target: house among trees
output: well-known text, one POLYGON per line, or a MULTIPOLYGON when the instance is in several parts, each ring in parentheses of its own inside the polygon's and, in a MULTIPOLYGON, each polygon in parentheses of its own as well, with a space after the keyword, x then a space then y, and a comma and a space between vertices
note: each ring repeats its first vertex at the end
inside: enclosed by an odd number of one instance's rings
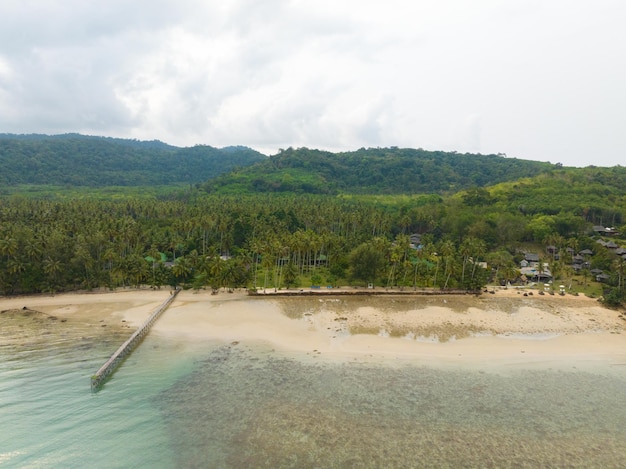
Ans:
POLYGON ((560 258, 560 256, 558 252, 558 248, 556 246, 552 245, 548 246, 546 248, 547 253, 555 260, 559 260, 560 258))
POLYGON ((538 265, 540 261, 539 255, 535 253, 526 253, 524 259, 524 260, 528 262, 529 266, 538 266, 538 265))
POLYGON ((421 244, 421 235, 416 233, 410 235, 410 247, 417 250, 421 244))
POLYGON ((523 271, 522 274, 528 279, 534 282, 540 283, 544 282, 548 282, 552 281, 552 273, 548 270, 544 270, 540 271, 536 269, 532 268, 528 268, 528 270, 523 271))
POLYGON ((541 265, 539 255, 535 253, 526 253, 524 260, 521 261, 520 266, 520 272, 522 277, 534 282, 548 282, 552 280, 552 275, 547 264, 541 265))
MULTIPOLYGON (((593 254, 592 250, 586 249, 581 251, 577 254, 572 256, 572 260, 571 267, 576 273, 580 272, 584 269, 589 269, 591 265, 587 258, 593 254)), ((571 250, 572 255, 574 250, 571 250)))
POLYGON ((618 236, 620 233, 613 227, 607 227, 595 225, 592 229, 594 233, 605 236, 618 236))

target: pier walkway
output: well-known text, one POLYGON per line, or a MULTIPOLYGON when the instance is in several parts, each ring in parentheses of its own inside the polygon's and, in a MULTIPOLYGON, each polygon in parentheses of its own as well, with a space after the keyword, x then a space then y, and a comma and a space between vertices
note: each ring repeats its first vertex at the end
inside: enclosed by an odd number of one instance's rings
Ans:
POLYGON ((153 312, 147 320, 132 334, 130 338, 119 347, 107 361, 91 378, 91 388, 93 392, 98 391, 107 379, 115 370, 119 365, 135 348, 139 343, 147 334, 154 323, 163 312, 168 308, 180 291, 178 288, 169 296, 167 300, 163 302, 159 308, 153 312))

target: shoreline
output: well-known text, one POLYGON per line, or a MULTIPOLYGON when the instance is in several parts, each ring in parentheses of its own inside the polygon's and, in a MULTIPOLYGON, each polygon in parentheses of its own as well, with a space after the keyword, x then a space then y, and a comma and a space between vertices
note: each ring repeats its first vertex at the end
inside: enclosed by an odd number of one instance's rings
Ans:
MULTIPOLYGON (((183 291, 153 326, 151 333, 192 345, 209 341, 248 345, 260 344, 280 354, 316 361, 410 364, 444 367, 551 367, 559 364, 568 367, 591 367, 600 362, 616 366, 626 365, 626 320, 621 312, 605 308, 596 300, 582 296, 537 295, 526 297, 516 290, 498 290, 488 295, 406 295, 387 292, 383 295, 335 295, 328 293, 313 295, 252 295, 242 292, 212 294, 208 291, 183 291)), ((76 293, 0 298, 0 311, 28 308, 48 315, 67 320, 67 327, 77 323, 101 326, 123 327, 132 332, 170 295, 170 290, 133 289, 112 292, 76 293)))

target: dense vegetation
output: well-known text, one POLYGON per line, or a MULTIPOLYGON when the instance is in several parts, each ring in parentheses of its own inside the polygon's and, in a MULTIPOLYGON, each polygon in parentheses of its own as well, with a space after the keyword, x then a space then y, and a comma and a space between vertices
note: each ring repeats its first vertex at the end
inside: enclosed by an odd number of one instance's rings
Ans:
POLYGON ((616 232, 626 233, 626 168, 570 168, 491 155, 472 155, 404 149, 369 149, 337 154, 305 149, 289 149, 269 158, 241 146, 219 150, 210 147, 178 148, 159 143, 68 135, 56 136, 0 136, 0 164, 5 196, 0 197, 0 293, 12 294, 150 284, 204 288, 279 288, 316 285, 368 285, 408 288, 478 289, 490 282, 503 283, 520 281, 519 264, 527 251, 537 252, 558 281, 572 289, 603 295, 607 303, 618 304, 624 299, 624 258, 616 247, 626 245, 616 232), (154 184, 171 184, 204 180, 221 172, 223 175, 198 184, 187 184, 185 190, 164 192, 154 184), (579 250, 593 251, 582 271, 573 272, 572 259, 579 250), (28 198, 20 188, 8 192, 6 184, 30 183, 28 198), (609 233, 593 233, 593 225, 616 228, 609 233), (595 282, 594 269, 602 273, 602 284, 595 282), (611 249, 597 243, 601 239, 614 243, 611 249))
MULTIPOLYGON (((606 298, 616 304, 623 300, 624 258, 597 244, 591 226, 603 223, 625 233, 626 194, 623 189, 626 168, 563 169, 518 182, 486 188, 474 188, 446 197, 433 195, 399 196, 340 196, 273 194, 206 195, 201 191, 188 192, 186 200, 129 199, 125 201, 83 200, 37 200, 15 197, 0 199, 0 290, 8 294, 148 284, 155 286, 220 287, 278 288, 315 285, 364 285, 372 283, 380 287, 477 289, 491 281, 499 283, 519 280, 519 263, 527 249, 538 253, 554 274, 556 282, 563 282, 576 291, 595 283, 590 269, 600 269, 608 274, 603 286, 606 298), (567 247, 576 252, 586 249, 595 252, 585 270, 577 275, 571 269, 567 247), (554 245, 561 259, 546 250, 547 245, 554 245), (411 244, 411 234, 420 234, 419 242, 411 244)), ((619 245, 626 245, 624 239, 612 238, 619 245)))
POLYGON ((209 192, 223 193, 278 192, 324 194, 350 193, 355 194, 401 194, 424 193, 449 193, 472 187, 481 187, 549 172, 556 166, 547 163, 524 160, 495 155, 460 154, 452 152, 432 152, 419 149, 381 148, 361 149, 355 152, 333 153, 304 148, 296 149, 291 148, 254 165, 209 181, 202 187, 209 192))
POLYGON ((230 147, 219 149, 202 145, 186 148, 178 148, 156 141, 151 142, 86 136, 75 134, 53 136, 0 134, 0 184, 4 187, 25 184, 98 187, 109 186, 143 186, 185 183, 199 183, 239 167, 243 167, 268 158, 246 147, 230 147))

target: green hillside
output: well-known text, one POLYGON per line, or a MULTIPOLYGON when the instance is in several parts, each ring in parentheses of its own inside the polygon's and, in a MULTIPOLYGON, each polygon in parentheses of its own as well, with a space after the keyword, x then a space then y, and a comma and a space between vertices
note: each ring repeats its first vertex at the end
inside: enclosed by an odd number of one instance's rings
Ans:
POLYGON ((441 230, 456 239, 461 239, 469 233, 486 241, 488 245, 511 244, 524 240, 541 243, 551 232, 566 238, 577 237, 590 232, 593 225, 616 227, 621 233, 626 231, 626 168, 620 167, 604 168, 589 167, 557 169, 549 173, 483 188, 474 188, 457 193, 445 199, 446 215, 433 215, 431 219, 438 220, 441 230))
POLYGON ((626 205, 626 167, 617 166, 609 168, 592 167, 582 168, 565 168, 531 178, 526 178, 496 185, 488 190, 492 200, 498 209, 514 208, 522 213, 529 215, 540 214, 554 215, 560 213, 569 213, 581 216, 587 221, 599 224, 622 224, 620 212, 626 205))
POLYGON ((203 188, 209 192, 224 193, 267 192, 284 192, 322 194, 352 193, 357 194, 448 193, 471 187, 481 187, 549 172, 556 167, 548 163, 508 158, 497 155, 463 154, 415 149, 402 149, 393 147, 362 149, 352 152, 334 153, 304 148, 289 149, 247 168, 221 176, 204 184, 203 188))
POLYGON ((158 141, 150 142, 69 134, 53 136, 0 134, 0 184, 4 186, 26 185, 52 185, 102 187, 107 186, 144 186, 202 182, 238 167, 243 167, 264 160, 265 156, 247 147, 229 147, 220 149, 204 145, 185 148, 174 147, 158 141))

